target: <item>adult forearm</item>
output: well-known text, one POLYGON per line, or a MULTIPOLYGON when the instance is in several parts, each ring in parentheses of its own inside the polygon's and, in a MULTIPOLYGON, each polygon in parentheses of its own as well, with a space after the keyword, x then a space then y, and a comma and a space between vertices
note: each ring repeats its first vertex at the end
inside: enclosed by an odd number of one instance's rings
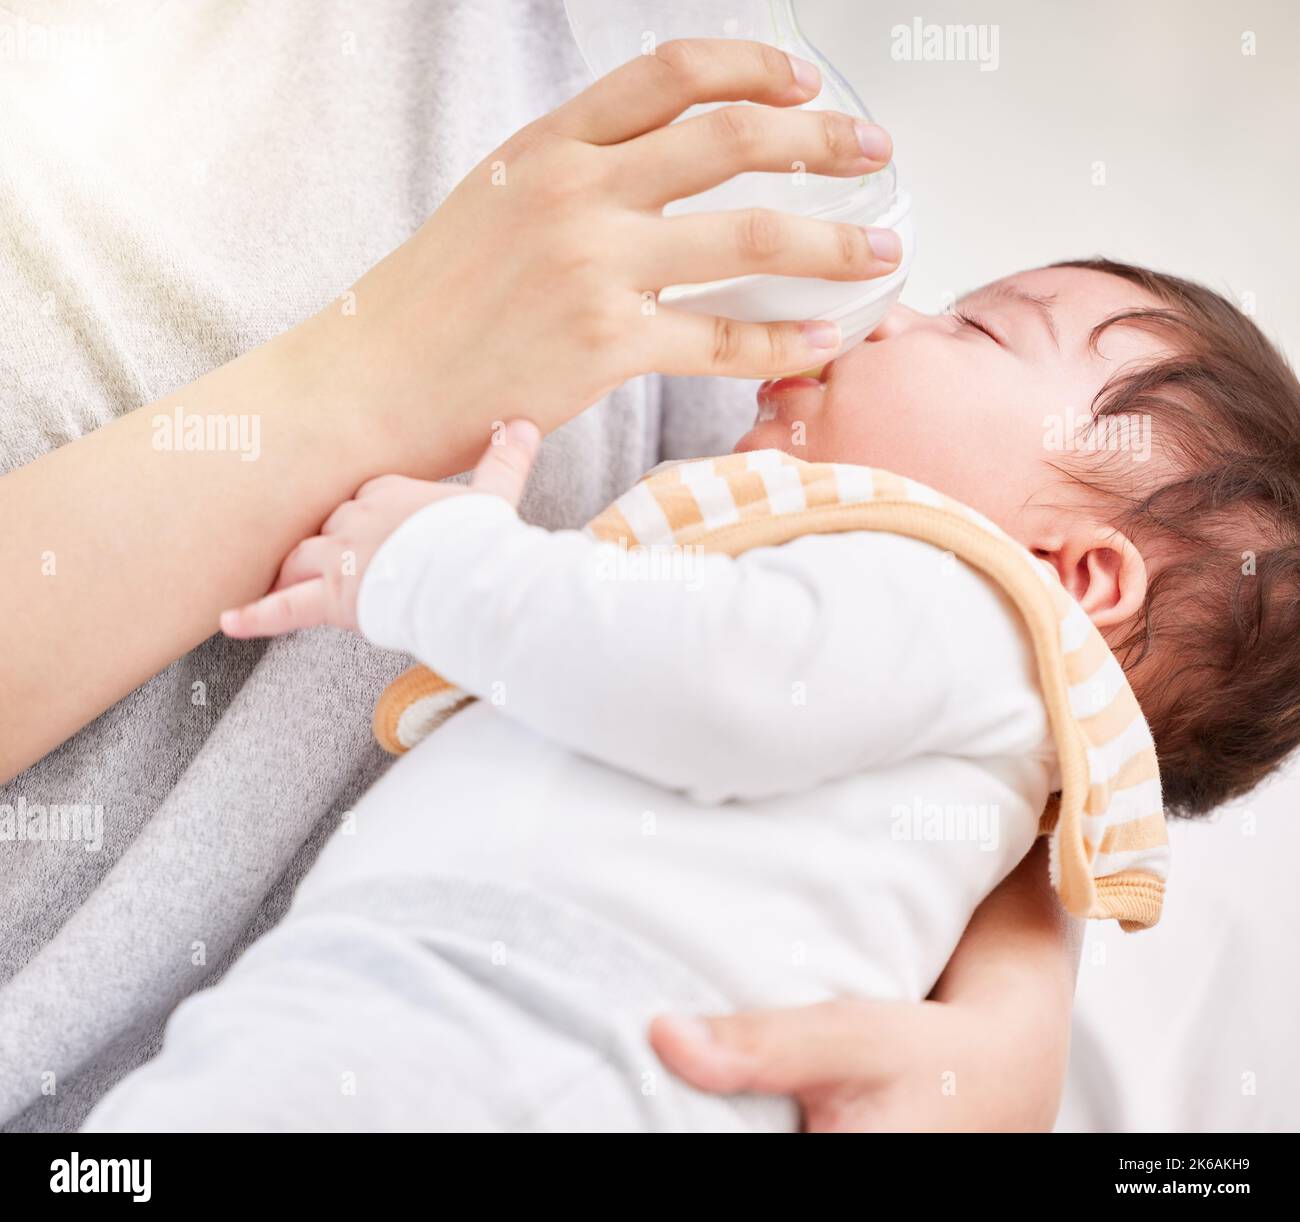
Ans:
POLYGON ((1066 914, 1048 879, 1047 841, 1041 838, 1011 874, 989 895, 975 913, 932 995, 935 1000, 950 1000, 958 992, 966 999, 1003 997, 1007 978, 1019 981, 1029 976, 1041 982, 1044 1002, 1050 997, 1068 1012, 1072 999, 1082 938, 1082 924, 1066 914))
MULTIPOLYGON (((265 591, 287 549, 363 481, 398 464, 382 429, 369 427, 356 380, 342 366, 351 359, 349 331, 327 318, 316 319, 185 387, 0 479, 0 624, 4 624, 4 648, 0 650, 0 776, 7 780, 214 631, 219 612, 265 591)), ((404 465, 440 475, 431 459, 416 465, 409 457, 404 465)), ((436 413, 430 408, 429 438, 436 441, 436 413)))
POLYGON ((1050 1128, 1058 1109, 1068 1064, 1071 1011, 1082 939, 1082 923, 1066 914, 1048 879, 1047 842, 1040 839, 1022 862, 978 908, 931 996, 935 1001, 959 1004, 963 1012, 989 1015, 989 1022, 974 1027, 990 1035, 971 1073, 974 1088, 990 1103, 990 1126, 1050 1128))

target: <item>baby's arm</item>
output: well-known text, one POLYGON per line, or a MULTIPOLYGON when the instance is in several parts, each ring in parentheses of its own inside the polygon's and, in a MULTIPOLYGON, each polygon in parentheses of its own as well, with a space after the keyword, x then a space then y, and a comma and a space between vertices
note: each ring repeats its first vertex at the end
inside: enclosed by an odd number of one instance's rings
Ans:
POLYGON ((986 580, 927 545, 893 535, 863 532, 809 537, 733 557, 684 555, 678 580, 638 576, 628 555, 577 532, 549 533, 523 524, 514 513, 538 442, 535 427, 515 421, 488 448, 468 488, 391 476, 369 482, 286 558, 274 591, 251 606, 222 615, 222 627, 233 637, 270 635, 323 623, 363 630, 375 643, 410 651, 451 680, 537 732, 612 765, 710 801, 787 792, 924 753, 1021 756, 1043 748, 1046 723, 1027 646, 1013 611, 986 580))
POLYGON ((440 674, 546 737, 597 759, 710 802, 787 792, 929 751, 1000 754, 1034 749, 1046 732, 1024 644, 999 594, 934 548, 898 536, 866 533, 814 536, 732 558, 721 554, 679 556, 677 576, 638 576, 627 553, 575 531, 551 533, 523 524, 503 500, 477 495, 430 507, 405 522, 381 548, 363 584, 358 607, 359 626, 371 641, 411 652, 440 674))

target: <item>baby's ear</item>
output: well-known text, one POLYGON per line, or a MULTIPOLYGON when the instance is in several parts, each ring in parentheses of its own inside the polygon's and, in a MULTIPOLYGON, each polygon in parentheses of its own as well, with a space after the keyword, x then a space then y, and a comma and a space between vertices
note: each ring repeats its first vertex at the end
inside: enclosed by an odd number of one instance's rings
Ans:
POLYGON ((1146 597, 1148 578, 1145 561, 1136 546, 1122 533, 1110 526, 1081 523, 1077 528, 1052 541, 1052 545, 1036 548, 1035 553, 1055 567, 1066 590, 1076 599, 1098 628, 1107 628, 1123 623, 1139 613, 1146 597))

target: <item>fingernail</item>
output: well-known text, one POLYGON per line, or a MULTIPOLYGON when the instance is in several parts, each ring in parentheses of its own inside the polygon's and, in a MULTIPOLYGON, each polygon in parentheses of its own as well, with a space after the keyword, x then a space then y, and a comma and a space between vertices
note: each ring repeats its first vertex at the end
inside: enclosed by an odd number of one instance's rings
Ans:
POLYGON ((238 622, 238 611, 234 610, 228 610, 221 613, 219 619, 219 624, 222 631, 229 634, 238 622))
POLYGON ((862 120, 855 120, 855 128, 859 144, 864 155, 875 162, 887 162, 891 156, 892 146, 890 138, 883 128, 862 120))
POLYGON ((902 253, 902 243, 898 234, 894 231, 886 229, 867 229, 867 239, 870 249, 877 258, 883 261, 892 263, 900 261, 902 253))
POLYGON ((810 320, 800 324, 801 333, 808 347, 813 350, 824 351, 837 349, 841 343, 841 331, 838 324, 824 320, 810 320))
POLYGON ((505 431, 510 441, 523 447, 530 447, 540 439, 540 431, 535 423, 526 419, 519 419, 508 423, 505 431))
POLYGON ((714 1039, 714 1033, 711 1025, 706 1019, 692 1015, 670 1015, 669 1020, 675 1027, 680 1035, 693 1042, 700 1043, 712 1043, 714 1039))
POLYGON ((787 53, 795 79, 802 90, 814 94, 820 91, 821 85, 821 74, 815 65, 792 54, 787 53))

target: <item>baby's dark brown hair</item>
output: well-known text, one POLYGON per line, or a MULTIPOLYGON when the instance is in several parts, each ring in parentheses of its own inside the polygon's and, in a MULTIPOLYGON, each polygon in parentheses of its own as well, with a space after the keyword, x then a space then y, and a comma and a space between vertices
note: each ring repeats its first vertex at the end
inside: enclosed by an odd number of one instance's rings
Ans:
POLYGON ((1134 629, 1115 645, 1119 659, 1136 684, 1158 751, 1166 808, 1172 815, 1197 816, 1250 791, 1300 745, 1300 382, 1282 354, 1244 313, 1221 295, 1192 281, 1109 260, 1093 259, 1055 265, 1103 272, 1136 285, 1161 302, 1159 308, 1127 310, 1103 320, 1091 333, 1093 346, 1111 326, 1136 326, 1160 336, 1167 349, 1161 358, 1123 371, 1104 386, 1092 404, 1095 423, 1114 416, 1146 417, 1162 475, 1134 481, 1134 465, 1090 457, 1068 473, 1118 505, 1114 524, 1134 542, 1155 572, 1134 629))

